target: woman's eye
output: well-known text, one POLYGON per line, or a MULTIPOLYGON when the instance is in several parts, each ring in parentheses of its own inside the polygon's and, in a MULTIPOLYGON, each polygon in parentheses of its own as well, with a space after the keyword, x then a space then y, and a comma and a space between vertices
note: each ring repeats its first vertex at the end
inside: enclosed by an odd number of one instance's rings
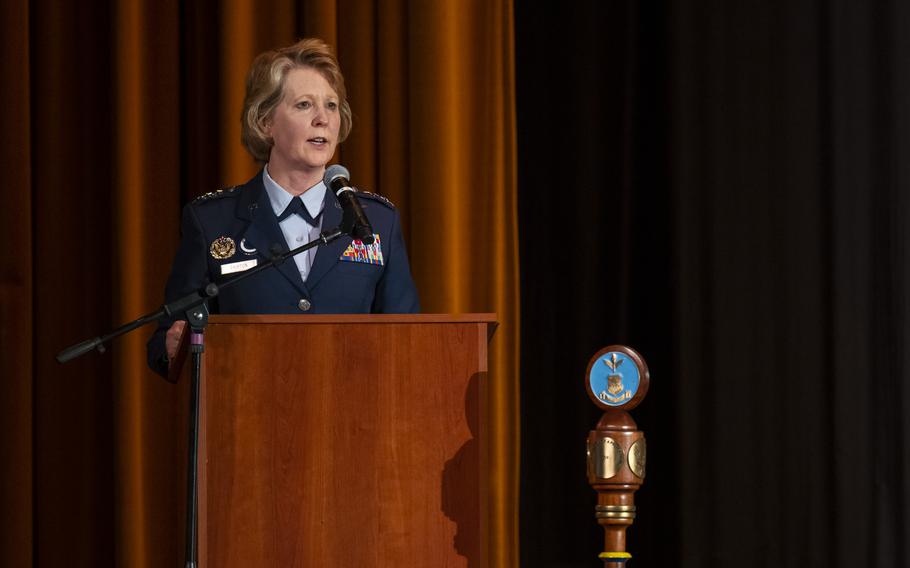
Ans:
POLYGON ((335 102, 329 102, 326 107, 332 110, 336 110, 338 108, 338 104, 335 102))
POLYGON ((296 104, 297 108, 302 109, 307 109, 311 107, 311 103, 308 101, 301 101, 296 104))

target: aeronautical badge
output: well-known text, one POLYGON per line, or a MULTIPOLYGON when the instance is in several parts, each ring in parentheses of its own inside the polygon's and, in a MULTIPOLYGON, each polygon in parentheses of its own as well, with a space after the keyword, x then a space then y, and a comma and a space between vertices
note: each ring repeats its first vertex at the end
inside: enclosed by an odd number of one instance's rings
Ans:
POLYGON ((213 258, 221 260, 229 258, 235 254, 236 250, 234 241, 230 237, 222 236, 212 241, 210 248, 210 252, 213 258))
POLYGON ((339 260, 344 261, 371 264, 380 266, 384 265, 383 257, 381 248, 380 237, 378 234, 374 234, 374 243, 368 246, 359 240, 354 240, 348 248, 344 251, 339 260))
POLYGON ((590 397, 602 410, 621 408, 628 411, 639 403, 647 391, 649 379, 647 366, 639 354, 630 348, 623 346, 610 346, 596 353, 589 364, 587 376, 587 389, 590 397))

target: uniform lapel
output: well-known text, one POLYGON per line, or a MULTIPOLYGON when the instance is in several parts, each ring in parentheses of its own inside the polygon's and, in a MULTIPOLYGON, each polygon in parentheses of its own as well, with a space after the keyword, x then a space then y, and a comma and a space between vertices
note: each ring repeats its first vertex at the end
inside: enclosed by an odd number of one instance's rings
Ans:
MULTIPOLYGON (((270 201, 262 183, 262 171, 244 186, 237 208, 237 216, 250 222, 242 238, 247 249, 256 248, 259 259, 268 261, 271 257, 271 248, 276 244, 280 246, 282 251, 288 250, 285 238, 278 224, 277 218, 272 210, 270 201)), ((296 264, 293 258, 289 258, 275 268, 304 296, 308 295, 296 264)))
MULTIPOLYGON (((347 235, 343 235, 333 242, 326 245, 318 246, 314 261, 306 281, 306 285, 311 291, 323 276, 336 265, 342 254, 352 242, 352 238, 347 235)), ((342 212, 340 204, 331 190, 327 188, 323 216, 322 231, 326 232, 334 229, 340 225, 342 218, 342 212)))

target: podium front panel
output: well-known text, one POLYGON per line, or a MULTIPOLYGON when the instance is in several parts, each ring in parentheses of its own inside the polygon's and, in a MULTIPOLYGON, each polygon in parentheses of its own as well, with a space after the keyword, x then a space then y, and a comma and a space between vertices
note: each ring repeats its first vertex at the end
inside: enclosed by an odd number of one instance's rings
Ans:
POLYGON ((310 316, 213 317, 206 334, 200 466, 200 566, 223 568, 261 566, 302 567, 342 566, 476 567, 485 565, 485 394, 488 330, 492 317, 458 322, 431 316, 310 316))

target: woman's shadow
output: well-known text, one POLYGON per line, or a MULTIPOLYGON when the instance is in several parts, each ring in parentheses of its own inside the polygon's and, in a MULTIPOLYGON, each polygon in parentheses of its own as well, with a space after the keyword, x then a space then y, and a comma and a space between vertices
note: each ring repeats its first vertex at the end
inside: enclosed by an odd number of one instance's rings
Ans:
POLYGON ((457 525, 453 545, 458 554, 466 558, 468 568, 476 568, 483 565, 484 545, 487 539, 485 534, 487 509, 487 464, 485 459, 481 459, 486 445, 482 435, 485 428, 481 423, 481 408, 485 406, 487 372, 474 374, 469 381, 465 395, 465 416, 472 437, 463 444, 453 457, 446 461, 442 475, 442 512, 457 525))

